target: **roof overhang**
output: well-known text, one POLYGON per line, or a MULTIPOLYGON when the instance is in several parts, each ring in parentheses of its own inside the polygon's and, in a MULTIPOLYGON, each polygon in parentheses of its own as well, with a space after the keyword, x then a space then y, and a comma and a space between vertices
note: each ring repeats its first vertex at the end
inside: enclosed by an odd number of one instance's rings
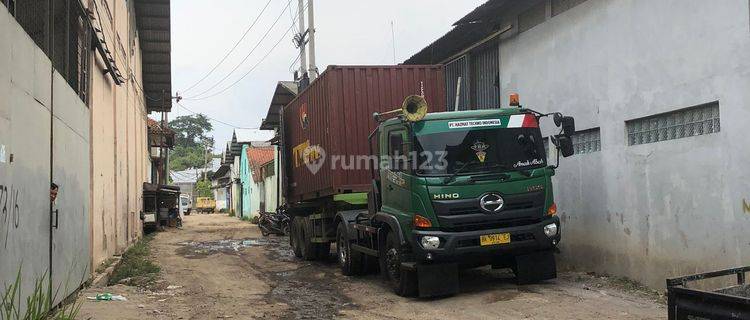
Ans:
POLYGON ((135 0, 136 18, 142 54, 142 66, 143 90, 146 96, 146 104, 148 112, 170 112, 172 105, 171 70, 171 43, 170 0, 135 0))
POLYGON ((268 110, 267 114, 262 123, 260 129, 265 130, 273 130, 280 126, 280 115, 281 109, 293 100, 297 96, 298 90, 297 82, 289 81, 279 81, 277 85, 268 110))
POLYGON ((459 57, 472 49, 494 40, 512 28, 512 23, 502 20, 502 13, 523 5, 517 1, 503 0, 489 0, 456 22, 453 29, 408 59, 403 63, 410 65, 433 64, 445 64, 459 57))

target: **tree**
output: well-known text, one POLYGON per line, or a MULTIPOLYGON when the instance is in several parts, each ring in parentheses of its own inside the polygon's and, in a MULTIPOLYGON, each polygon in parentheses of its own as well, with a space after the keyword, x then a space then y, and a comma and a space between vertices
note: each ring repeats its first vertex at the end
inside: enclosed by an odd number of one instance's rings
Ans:
POLYGON ((206 180, 201 180, 196 183, 196 193, 198 197, 206 197, 213 198, 213 194, 211 189, 211 185, 210 181, 206 180))
POLYGON ((195 114, 197 115, 181 116, 169 122, 169 126, 176 132, 176 145, 187 147, 201 147, 206 141, 213 145, 213 137, 207 134, 212 131, 213 127, 208 118, 202 114, 195 114))
POLYGON ((175 132, 175 147, 170 156, 170 169, 176 171, 181 171, 190 168, 202 168, 207 162, 210 163, 213 156, 211 152, 214 142, 214 138, 208 134, 214 129, 206 115, 198 114, 197 115, 183 116, 178 117, 174 120, 170 121, 169 125, 175 132))

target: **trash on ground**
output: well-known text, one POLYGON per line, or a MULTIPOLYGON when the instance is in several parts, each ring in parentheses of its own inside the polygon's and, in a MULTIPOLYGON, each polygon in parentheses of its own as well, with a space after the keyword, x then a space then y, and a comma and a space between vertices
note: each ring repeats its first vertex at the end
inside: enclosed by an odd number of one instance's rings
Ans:
POLYGON ((97 296, 92 297, 90 296, 86 298, 90 300, 103 301, 127 301, 127 298, 121 295, 114 295, 110 293, 104 293, 100 294, 95 295, 97 296))

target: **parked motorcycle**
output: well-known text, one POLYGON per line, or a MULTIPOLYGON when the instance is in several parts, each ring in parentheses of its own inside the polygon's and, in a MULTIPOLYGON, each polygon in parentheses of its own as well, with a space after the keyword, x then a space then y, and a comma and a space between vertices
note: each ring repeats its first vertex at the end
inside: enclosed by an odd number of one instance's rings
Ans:
POLYGON ((263 236, 267 236, 270 234, 284 235, 288 235, 290 231, 290 222, 291 218, 285 211, 280 209, 275 213, 261 212, 258 222, 259 227, 263 236))

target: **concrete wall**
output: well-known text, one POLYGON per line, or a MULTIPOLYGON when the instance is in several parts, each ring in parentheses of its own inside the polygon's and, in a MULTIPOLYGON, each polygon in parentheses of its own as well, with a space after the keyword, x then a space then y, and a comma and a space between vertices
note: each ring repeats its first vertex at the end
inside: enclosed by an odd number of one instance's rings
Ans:
POLYGON ((241 210, 240 205, 242 194, 242 189, 240 188, 240 184, 236 182, 240 177, 240 156, 236 156, 232 165, 231 170, 231 178, 232 182, 231 189, 231 205, 230 209, 232 213, 233 211, 237 217, 241 217, 241 210))
POLYGON ((500 43, 502 105, 508 105, 507 95, 519 91, 523 105, 542 111, 558 111, 575 116, 578 130, 601 126, 602 151, 565 158, 554 180, 556 197, 563 221, 562 262, 571 267, 630 277, 655 287, 663 287, 665 277, 748 264, 750 249, 746 231, 750 224, 750 208, 743 211, 743 199, 750 199, 750 150, 746 142, 746 124, 750 118, 750 29, 748 0, 703 1, 699 0, 625 1, 589 0, 555 17, 548 15, 547 21, 521 34, 512 31, 500 43), (721 133, 634 146, 627 146, 625 121, 714 101, 720 101, 721 133))
POLYGON ((123 253, 125 249, 143 235, 139 214, 142 209, 142 184, 150 179, 150 161, 147 146, 147 115, 144 104, 144 99, 140 85, 142 84, 140 47, 137 39, 131 39, 131 28, 136 28, 130 15, 134 13, 131 2, 121 1, 108 1, 109 8, 100 4, 104 33, 117 64, 124 76, 129 79, 124 84, 116 85, 108 74, 104 74, 105 68, 102 59, 97 53, 92 69, 92 118, 91 125, 93 138, 92 149, 92 222, 91 226, 93 261, 94 267, 113 255, 123 253))
POLYGON ((49 59, 37 46, 5 8, 0 6, 0 284, 2 291, 14 282, 19 271, 22 279, 21 307, 25 309, 25 297, 31 294, 35 280, 51 276, 53 289, 57 292, 55 302, 59 302, 88 278, 90 270, 89 233, 89 165, 89 124, 90 110, 61 76, 53 70, 49 59), (49 188, 52 180, 60 186, 58 199, 52 209, 60 212, 54 222, 58 227, 52 229, 53 219, 50 208, 49 188))
POLYGON ((225 188, 219 188, 213 190, 214 199, 216 200, 216 209, 217 211, 222 210, 226 210, 227 208, 227 189, 225 188))
POLYGON ((242 184, 241 193, 241 214, 236 215, 239 217, 245 216, 252 217, 257 210, 259 201, 257 197, 258 196, 253 194, 256 193, 254 181, 253 181, 249 164, 249 160, 247 153, 248 145, 243 145, 240 157, 239 170, 239 177, 242 184))

